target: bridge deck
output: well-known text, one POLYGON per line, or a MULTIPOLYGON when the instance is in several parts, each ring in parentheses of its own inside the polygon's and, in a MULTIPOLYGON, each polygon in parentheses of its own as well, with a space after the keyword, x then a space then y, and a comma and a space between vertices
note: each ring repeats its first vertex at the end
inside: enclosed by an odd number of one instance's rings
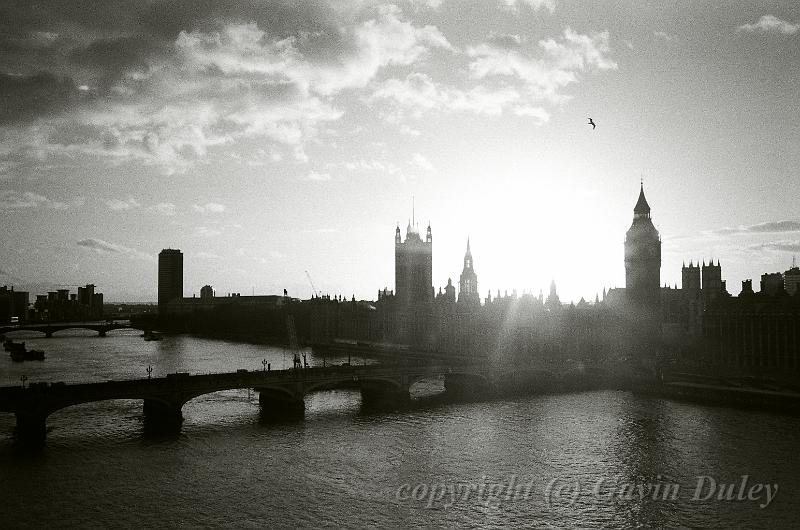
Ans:
POLYGON ((298 383, 308 386, 317 386, 363 380, 389 380, 401 378, 416 380, 428 377, 438 377, 450 373, 477 374, 482 373, 482 367, 465 365, 459 366, 415 366, 407 367, 366 365, 368 366, 340 366, 268 371, 252 371, 240 370, 235 372, 193 375, 186 373, 176 373, 161 377, 89 383, 66 384, 61 382, 51 383, 33 383, 25 388, 18 386, 0 388, 0 411, 15 412, 25 402, 44 400, 65 403, 75 403, 114 399, 142 399, 148 396, 158 396, 178 392, 185 395, 198 395, 226 389, 279 387, 298 383))

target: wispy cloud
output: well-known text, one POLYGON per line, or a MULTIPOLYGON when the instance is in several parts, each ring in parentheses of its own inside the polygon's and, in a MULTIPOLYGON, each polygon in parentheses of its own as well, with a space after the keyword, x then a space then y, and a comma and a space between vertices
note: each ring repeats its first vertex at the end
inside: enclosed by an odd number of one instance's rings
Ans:
POLYGON ((769 250, 783 252, 789 252, 796 253, 800 252, 800 240, 783 240, 781 241, 775 241, 756 244, 748 246, 747 249, 754 251, 760 251, 769 250))
POLYGON ((168 216, 172 216, 176 215, 177 211, 176 209, 176 205, 172 203, 163 202, 155 205, 151 207, 151 209, 163 215, 168 216))
POLYGON ((670 34, 663 31, 656 31, 655 33, 654 31, 654 36, 659 39, 670 42, 675 40, 678 38, 674 35, 670 34))
POLYGON ((330 181, 332 178, 330 173, 324 172, 311 171, 303 178, 304 180, 321 182, 319 181, 330 181))
POLYGON ((779 221, 771 221, 745 226, 741 226, 733 228, 728 227, 715 230, 712 232, 719 235, 751 234, 768 233, 793 232, 800 232, 800 221, 788 220, 781 220, 779 221))
POLYGON ((800 29, 800 24, 795 24, 778 18, 773 15, 763 15, 757 22, 745 24, 738 27, 737 31, 769 33, 776 33, 786 35, 795 35, 800 29))
MULTIPOLYGON (((69 208, 71 204, 64 202, 50 199, 45 196, 32 192, 20 192, 13 190, 0 190, 0 209, 14 209, 37 208, 41 207, 62 210, 69 208)), ((82 199, 73 200, 73 204, 82 203, 82 199)))
POLYGON ((430 160, 420 153, 414 153, 411 160, 411 164, 428 172, 435 172, 435 167, 430 161, 430 160))
POLYGON ((151 255, 126 246, 94 238, 88 238, 77 241, 77 245, 84 248, 94 251, 100 254, 113 254, 129 256, 151 262, 155 262, 156 258, 151 255))
POLYGON ((556 0, 502 0, 503 4, 510 8, 519 9, 522 7, 528 7, 534 10, 542 9, 546 9, 552 13, 555 9, 556 5, 556 0))
POLYGON ((111 211, 121 211, 134 209, 140 207, 141 205, 135 198, 131 197, 125 200, 116 199, 116 198, 105 201, 111 211))
POLYGON ((201 205, 194 204, 192 208, 195 211, 201 213, 222 213, 226 211, 226 206, 222 204, 214 202, 208 202, 201 205))
POLYGON ((222 231, 214 228, 210 228, 205 226, 199 226, 194 229, 194 234, 201 237, 212 237, 220 235, 222 231))
POLYGON ((344 163, 344 167, 349 171, 361 171, 373 173, 385 173, 390 175, 394 175, 401 172, 401 168, 391 162, 372 159, 370 160, 362 159, 344 163))

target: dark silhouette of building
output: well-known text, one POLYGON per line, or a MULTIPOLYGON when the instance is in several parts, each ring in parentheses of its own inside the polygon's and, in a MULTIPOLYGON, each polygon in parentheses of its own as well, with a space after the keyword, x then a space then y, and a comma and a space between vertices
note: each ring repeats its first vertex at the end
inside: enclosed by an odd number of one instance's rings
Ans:
POLYGON ((707 265, 703 261, 702 270, 702 284, 703 296, 706 302, 714 300, 726 293, 726 282, 721 279, 721 267, 718 259, 715 265, 712 259, 707 265))
POLYGON ((402 307, 406 307, 433 302, 434 292, 432 282, 432 232, 429 224, 427 228, 426 239, 422 241, 417 227, 410 221, 407 228, 405 241, 401 240, 400 226, 396 227, 395 240, 395 294, 397 303, 402 307))
POLYGON ((206 285, 201 288, 200 293, 200 297, 201 301, 213 301, 215 296, 214 292, 213 287, 209 285, 206 285))
POLYGON ((24 291, 15 291, 13 286, 9 289, 6 285, 0 288, 0 323, 4 323, 9 322, 13 318, 20 320, 26 319, 28 310, 29 300, 29 293, 24 291))
MULTIPOLYGON (((651 210, 645 196, 642 184, 634 212, 632 224, 627 232, 624 245, 626 282, 625 293, 625 311, 638 339, 644 341, 653 341, 661 335, 661 288, 660 284, 661 246, 660 236, 651 219, 651 210)), ((644 346, 640 344, 633 348, 641 350, 644 346)))
POLYGON ((456 291, 455 287, 452 283, 452 279, 448 277, 448 282, 445 287, 444 294, 444 300, 448 303, 456 303, 456 291))
POLYGON ((784 279, 781 273, 775 272, 777 273, 766 273, 761 276, 760 290, 770 296, 774 296, 784 292, 784 279))
POLYGON ((792 267, 784 273, 784 290, 790 295, 795 295, 800 289, 800 268, 796 265, 796 261, 793 257, 792 267))
MULTIPOLYGON (((557 293, 556 283, 553 279, 550 284, 549 293, 544 306, 552 312, 557 311, 561 309, 561 304, 560 299, 557 293)), ((498 291, 498 300, 500 297, 498 291)))
POLYGON ((465 305, 476 306, 480 306, 480 300, 478 290, 477 276, 474 270, 472 254, 471 253, 469 238, 468 237, 463 269, 460 276, 459 285, 458 302, 465 305))
POLYGON ((701 289, 701 272, 699 264, 695 266, 691 260, 687 267, 684 262, 682 269, 682 281, 681 288, 686 291, 699 292, 701 289))
POLYGON ((762 274, 761 291, 754 294, 751 280, 743 281, 742 290, 738 297, 723 297, 710 303, 703 315, 703 364, 717 372, 733 372, 738 374, 765 375, 784 377, 787 373, 800 371, 800 295, 791 296, 784 291, 781 273, 762 274))
POLYGON ((160 309, 164 307, 170 300, 178 299, 183 297, 183 255, 181 251, 176 249, 164 249, 159 253, 158 270, 158 304, 160 309))
POLYGON ((642 184, 638 199, 634 209, 634 215, 632 224, 626 234, 625 245, 626 295, 629 301, 636 307, 649 312, 656 312, 660 302, 660 287, 661 243, 660 236, 651 219, 651 210, 645 197, 642 184))
POLYGON ((32 309, 28 313, 28 319, 36 321, 70 321, 95 320, 103 318, 103 293, 95 293, 95 285, 88 284, 84 287, 78 287, 78 293, 70 293, 69 289, 61 289, 49 292, 45 295, 37 295, 32 309))

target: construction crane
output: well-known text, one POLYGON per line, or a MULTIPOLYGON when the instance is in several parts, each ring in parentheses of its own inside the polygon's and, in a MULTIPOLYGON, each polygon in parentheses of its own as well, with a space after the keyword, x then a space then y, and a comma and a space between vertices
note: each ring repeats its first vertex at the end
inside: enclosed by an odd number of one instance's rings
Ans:
POLYGON ((308 279, 312 289, 314 296, 319 297, 319 293, 316 289, 312 279, 308 271, 309 270, 305 270, 305 273, 308 279))

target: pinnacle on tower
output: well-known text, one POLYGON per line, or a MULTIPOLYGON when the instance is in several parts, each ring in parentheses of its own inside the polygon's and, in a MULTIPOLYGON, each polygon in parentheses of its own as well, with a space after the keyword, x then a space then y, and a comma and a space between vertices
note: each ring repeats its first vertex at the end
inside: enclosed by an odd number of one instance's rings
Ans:
POLYGON ((636 204, 634 210, 634 214, 639 215, 645 216, 649 216, 651 210, 647 201, 644 194, 643 187, 643 182, 640 188, 640 193, 636 204))

